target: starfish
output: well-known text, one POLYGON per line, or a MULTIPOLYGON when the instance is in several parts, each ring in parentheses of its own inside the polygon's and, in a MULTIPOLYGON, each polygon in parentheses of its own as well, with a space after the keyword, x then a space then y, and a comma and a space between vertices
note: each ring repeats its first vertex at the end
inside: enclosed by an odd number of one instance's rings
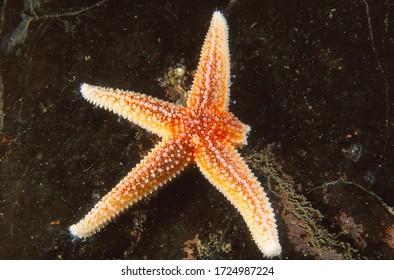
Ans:
POLYGON ((112 219, 133 204, 170 180, 191 163, 195 163, 203 174, 240 212, 261 252, 268 257, 278 256, 281 252, 273 209, 260 184, 237 151, 237 148, 245 144, 250 127, 244 124, 228 111, 229 101, 230 70, 227 23, 223 15, 217 11, 213 15, 209 29, 205 39, 196 73, 186 106, 178 105, 138 93, 82 84, 81 89, 83 97, 95 105, 110 110, 149 131, 158 134, 162 139, 139 164, 134 167, 108 194, 104 196, 82 220, 70 227, 71 234, 81 238, 88 237, 101 229, 112 219))

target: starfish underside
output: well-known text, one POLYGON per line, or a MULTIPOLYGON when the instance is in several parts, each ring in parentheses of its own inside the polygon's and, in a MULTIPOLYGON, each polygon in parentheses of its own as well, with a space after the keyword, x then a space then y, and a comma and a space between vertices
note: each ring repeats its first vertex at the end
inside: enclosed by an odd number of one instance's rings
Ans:
POLYGON ((254 239, 262 253, 268 257, 277 256, 281 252, 273 211, 269 201, 260 184, 235 148, 245 144, 249 127, 241 122, 228 110, 229 96, 229 79, 230 75, 228 41, 228 30, 226 20, 220 12, 215 12, 204 43, 198 67, 186 106, 177 105, 138 93, 99 87, 83 84, 80 88, 84 98, 96 105, 111 111, 162 137, 162 139, 140 163, 135 167, 105 196, 95 206, 81 221, 70 227, 71 233, 79 237, 88 237, 102 228, 112 219, 131 205, 158 188, 184 169, 187 165, 194 162, 209 181, 230 200, 242 215, 254 239))

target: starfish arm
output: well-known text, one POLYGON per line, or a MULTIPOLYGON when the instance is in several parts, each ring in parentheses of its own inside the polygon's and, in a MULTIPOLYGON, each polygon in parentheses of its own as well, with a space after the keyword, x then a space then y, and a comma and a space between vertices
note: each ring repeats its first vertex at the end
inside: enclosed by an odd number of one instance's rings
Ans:
POLYGON ((227 23, 223 15, 219 12, 215 12, 212 19, 202 50, 198 67, 190 94, 188 100, 187 106, 193 108, 198 108, 200 109, 212 107, 220 108, 226 110, 228 106, 229 94, 230 70, 229 61, 228 36, 228 28, 227 23))
POLYGON ((275 219, 271 205, 259 182, 257 180, 233 146, 229 145, 223 145, 219 143, 212 143, 196 152, 195 159, 199 168, 206 178, 223 193, 240 212, 249 228, 253 238, 257 244, 262 253, 268 257, 280 255, 281 249, 279 242, 275 219))
POLYGON ((106 195, 93 208, 82 220, 70 227, 70 230, 73 235, 80 237, 89 237, 106 225, 112 219, 123 211, 128 207, 139 200, 143 197, 149 194, 181 172, 191 159, 191 151, 178 139, 164 139, 122 180, 106 195))
POLYGON ((114 112, 115 113, 144 128, 149 131, 157 134, 162 137, 169 137, 171 124, 179 118, 184 108, 143 94, 115 89, 94 86, 86 84, 81 84, 81 90, 82 94, 85 99, 98 106, 114 112))

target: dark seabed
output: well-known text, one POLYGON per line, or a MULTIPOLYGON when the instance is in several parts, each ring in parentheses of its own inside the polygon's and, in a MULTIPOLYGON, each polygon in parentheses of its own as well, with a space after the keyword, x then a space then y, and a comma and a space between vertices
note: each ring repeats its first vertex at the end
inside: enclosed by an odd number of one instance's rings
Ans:
POLYGON ((390 1, 354 0, 310 1, 160 1, 110 0, 106 1, 34 0, 17 1, 3 0, 0 5, 0 112, 1 116, 0 173, 0 259, 263 259, 242 218, 235 209, 200 173, 196 167, 191 167, 160 190, 131 207, 97 234, 85 241, 73 239, 68 230, 142 158, 159 138, 107 111, 96 108, 82 98, 78 87, 83 83, 133 90, 170 101, 173 87, 189 88, 213 11, 222 10, 229 23, 232 79, 230 110, 241 120, 252 127, 248 145, 239 150, 266 190, 275 210, 283 252, 280 259, 394 259, 394 173, 393 126, 394 106, 394 3, 390 1), (186 72, 181 85, 171 85, 168 72, 183 66, 186 72))

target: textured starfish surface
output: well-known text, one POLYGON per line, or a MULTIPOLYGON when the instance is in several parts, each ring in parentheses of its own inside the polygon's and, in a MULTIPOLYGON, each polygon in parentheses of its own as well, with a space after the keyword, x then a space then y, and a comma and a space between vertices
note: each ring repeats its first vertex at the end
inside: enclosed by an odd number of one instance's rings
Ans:
POLYGON ((140 163, 135 167, 106 195, 94 207, 81 221, 70 227, 71 233, 79 237, 88 237, 102 228, 112 219, 131 205, 158 188, 184 169, 187 165, 194 162, 205 176, 240 212, 261 252, 268 257, 276 256, 281 252, 274 215, 271 205, 260 184, 235 148, 245 144, 249 127, 241 122, 228 110, 229 100, 229 80, 230 74, 228 40, 228 27, 225 19, 220 12, 214 12, 212 20, 203 47, 198 67, 186 106, 177 105, 138 93, 99 87, 83 84, 81 90, 83 97, 97 106, 110 110, 150 131, 159 135, 162 139, 140 163))

